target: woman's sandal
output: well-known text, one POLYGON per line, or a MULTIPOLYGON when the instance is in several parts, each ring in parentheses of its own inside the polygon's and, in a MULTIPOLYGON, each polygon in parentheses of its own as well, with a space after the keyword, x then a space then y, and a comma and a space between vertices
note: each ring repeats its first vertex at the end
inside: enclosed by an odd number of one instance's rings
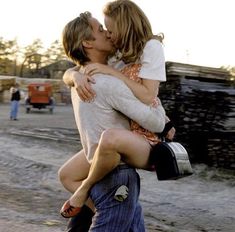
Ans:
POLYGON ((67 200, 62 207, 60 211, 60 213, 63 217, 68 218, 76 216, 81 210, 81 207, 75 207, 71 205, 70 206, 70 202, 71 201, 67 200))

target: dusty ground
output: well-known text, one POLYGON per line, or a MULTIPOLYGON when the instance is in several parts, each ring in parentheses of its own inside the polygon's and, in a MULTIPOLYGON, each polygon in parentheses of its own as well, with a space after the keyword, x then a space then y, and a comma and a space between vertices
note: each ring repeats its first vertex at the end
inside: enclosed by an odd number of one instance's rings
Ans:
MULTIPOLYGON (((42 232, 58 232, 65 231, 66 220, 57 213, 63 201, 70 196, 61 186, 57 178, 57 171, 63 162, 80 149, 79 139, 73 117, 71 106, 56 106, 53 116, 46 111, 35 111, 27 115, 22 105, 19 116, 19 121, 12 121, 8 120, 9 106, 5 104, 0 104, 0 201, 1 205, 0 212, 0 231, 9 232, 21 232, 25 231, 42 232)), ((140 200, 143 206, 147 231, 186 232, 208 231, 213 232, 221 231, 226 232, 235 232, 235 177, 234 172, 212 168, 202 165, 194 165, 194 175, 177 181, 158 182, 155 173, 139 171, 142 180, 142 184, 140 200)))

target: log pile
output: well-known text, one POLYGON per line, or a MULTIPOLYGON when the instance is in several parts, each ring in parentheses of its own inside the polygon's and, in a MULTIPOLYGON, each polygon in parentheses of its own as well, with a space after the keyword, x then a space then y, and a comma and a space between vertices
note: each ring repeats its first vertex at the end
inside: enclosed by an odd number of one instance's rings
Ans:
POLYGON ((178 64, 177 66, 167 67, 171 70, 167 70, 167 82, 162 84, 160 90, 160 97, 167 113, 173 121, 177 130, 176 139, 184 144, 188 150, 190 157, 193 162, 204 162, 211 165, 228 168, 235 169, 235 148, 234 144, 235 132, 235 90, 233 85, 230 80, 230 75, 226 76, 223 70, 213 70, 212 75, 207 75, 203 72, 196 73, 196 70, 193 74, 191 68, 188 75, 183 75, 179 70, 178 64), (213 74, 214 79, 210 79, 213 74))
MULTIPOLYGON (((15 77, 9 76, 0 76, 0 102, 4 102, 5 98, 5 93, 9 95, 9 93, 8 93, 10 88, 15 84, 15 77)), ((7 99, 11 98, 9 97, 11 96, 7 96, 7 99)))
POLYGON ((234 143, 235 139, 235 134, 233 133, 228 133, 224 132, 222 133, 218 133, 210 136, 208 140, 208 147, 209 153, 208 155, 210 164, 214 166, 227 168, 231 169, 235 169, 235 147, 234 143))
POLYGON ((166 68, 168 77, 169 76, 177 76, 192 77, 205 79, 220 80, 229 80, 230 74, 229 76, 229 71, 223 70, 225 69, 209 67, 201 66, 186 64, 179 63, 173 62, 166 62, 166 68))
POLYGON ((16 80, 15 77, 9 76, 0 76, 0 92, 5 91, 3 90, 8 90, 14 85, 16 80))

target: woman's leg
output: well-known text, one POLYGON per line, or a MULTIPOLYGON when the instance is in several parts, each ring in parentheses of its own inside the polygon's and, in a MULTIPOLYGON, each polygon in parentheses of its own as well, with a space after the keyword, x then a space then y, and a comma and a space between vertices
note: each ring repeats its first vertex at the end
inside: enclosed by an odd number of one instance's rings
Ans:
POLYGON ((135 167, 144 169, 148 167, 148 163, 149 155, 151 147, 149 143, 146 139, 139 135, 127 130, 119 129, 110 129, 105 131, 102 135, 95 153, 90 170, 88 176, 70 199, 71 205, 78 207, 81 207, 84 203, 88 196, 88 192, 93 185, 100 180, 107 174, 120 164, 121 159, 126 163, 135 167))
MULTIPOLYGON (((69 192, 74 193, 78 188, 81 184, 84 179, 87 178, 89 172, 90 166, 85 156, 84 150, 81 150, 71 158, 64 164, 62 166, 59 170, 58 173, 59 178, 62 184, 69 192)), ((86 205, 91 209, 94 211, 94 207, 93 203, 89 197, 87 200, 86 198, 86 205)))
POLYGON ((81 150, 71 158, 59 169, 58 174, 60 180, 63 185, 69 192, 74 193, 81 184, 81 181, 85 179, 88 175, 90 166, 86 158, 83 150, 81 150))
MULTIPOLYGON (((86 158, 83 150, 82 150, 76 154, 70 159, 59 169, 58 174, 60 180, 63 185, 66 189, 72 193, 74 193, 77 188, 81 185, 83 178, 84 180, 87 176, 89 171, 90 165, 87 160, 86 158)), ((67 231, 88 231, 91 224, 92 218, 94 214, 95 208, 93 203, 91 199, 89 198, 88 198, 85 203, 81 210, 80 214, 75 217, 71 218, 67 226, 67 231)))

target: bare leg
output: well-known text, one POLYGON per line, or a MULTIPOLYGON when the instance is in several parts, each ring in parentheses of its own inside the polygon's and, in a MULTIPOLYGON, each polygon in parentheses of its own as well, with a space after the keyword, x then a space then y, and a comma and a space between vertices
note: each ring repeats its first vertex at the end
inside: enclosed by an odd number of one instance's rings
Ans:
POLYGON ((121 129, 110 129, 105 131, 102 135, 97 149, 96 150, 92 163, 88 176, 70 199, 71 204, 77 207, 81 207, 87 199, 89 190, 94 184, 100 180, 107 174, 119 165, 121 159, 128 164, 138 168, 142 168, 143 169, 148 168, 148 163, 149 155, 151 147, 147 140, 141 136, 130 131, 121 129))
POLYGON ((61 168, 59 169, 58 174, 60 180, 63 185, 69 192, 74 193, 81 184, 82 180, 83 180, 87 177, 89 172, 90 166, 86 158, 83 150, 82 150, 77 153, 64 164, 63 164, 61 168))
MULTIPOLYGON (((83 150, 82 150, 77 153, 64 164, 61 167, 58 172, 58 175, 60 180, 62 184, 69 192, 74 193, 78 188, 81 184, 84 179, 87 178, 89 172, 90 166, 86 158, 83 150)), ((86 200, 86 205, 94 211, 94 207, 93 203, 90 198, 86 200)))

